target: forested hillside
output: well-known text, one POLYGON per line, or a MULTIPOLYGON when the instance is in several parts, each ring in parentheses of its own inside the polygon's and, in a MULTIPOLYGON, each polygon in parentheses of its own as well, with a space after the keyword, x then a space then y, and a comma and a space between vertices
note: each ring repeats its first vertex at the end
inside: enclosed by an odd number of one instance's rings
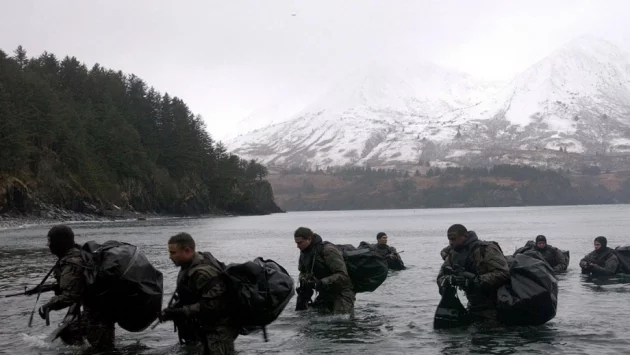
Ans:
POLYGON ((602 172, 595 166, 584 166, 579 172, 543 170, 528 166, 508 165, 496 165, 491 168, 424 167, 414 172, 356 167, 329 168, 325 170, 307 171, 296 169, 274 172, 268 177, 274 188, 276 199, 282 208, 290 211, 303 210, 333 210, 423 208, 531 206, 630 203, 630 172, 602 172))
POLYGON ((80 212, 99 213, 109 210, 125 210, 177 214, 200 214, 222 211, 241 214, 260 214, 280 211, 273 201, 271 186, 265 179, 268 169, 253 161, 249 162, 227 152, 223 145, 214 141, 208 132, 201 117, 192 113, 183 100, 168 93, 161 93, 134 75, 107 69, 96 63, 91 69, 74 57, 59 58, 46 52, 37 57, 29 58, 21 46, 11 55, 0 50, 0 213, 12 211, 28 213, 50 204, 80 212))

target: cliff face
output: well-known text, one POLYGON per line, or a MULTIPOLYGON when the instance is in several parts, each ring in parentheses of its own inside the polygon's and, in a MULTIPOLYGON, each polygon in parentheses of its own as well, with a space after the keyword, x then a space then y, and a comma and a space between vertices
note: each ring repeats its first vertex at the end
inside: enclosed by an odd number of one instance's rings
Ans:
POLYGON ((272 186, 269 182, 264 180, 262 181, 251 181, 241 185, 239 189, 241 193, 240 197, 229 206, 228 211, 238 212, 240 214, 259 215, 284 212, 275 202, 272 186))
MULTIPOLYGON (((151 204, 144 203, 155 198, 149 194, 141 195, 135 194, 131 200, 123 194, 117 201, 106 201, 95 199, 86 192, 68 185, 62 186, 52 186, 48 184, 32 182, 28 184, 14 177, 2 176, 0 180, 0 214, 15 215, 29 215, 52 219, 72 219, 85 220, 94 217, 114 218, 118 217, 122 218, 149 213, 159 213, 149 208, 151 204), (54 189, 54 194, 47 193, 54 189)), ((284 212, 274 201, 273 189, 267 180, 245 182, 231 191, 233 200, 225 204, 222 210, 210 204, 199 191, 191 190, 168 207, 166 214, 187 216, 214 214, 261 215, 284 212)))

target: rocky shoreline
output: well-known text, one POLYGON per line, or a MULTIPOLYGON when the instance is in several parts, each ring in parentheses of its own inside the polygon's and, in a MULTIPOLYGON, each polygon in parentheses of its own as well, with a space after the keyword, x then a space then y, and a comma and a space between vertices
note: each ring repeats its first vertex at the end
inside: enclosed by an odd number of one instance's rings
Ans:
POLYGON ((97 213, 83 213, 70 210, 49 204, 40 203, 38 210, 30 213, 23 213, 15 212, 0 214, 0 230, 14 229, 19 228, 37 225, 50 225, 67 222, 77 223, 78 222, 96 222, 127 221, 169 218, 205 218, 228 217, 232 215, 226 213, 216 212, 212 214, 208 214, 196 216, 190 216, 172 215, 153 213, 143 213, 121 209, 101 211, 97 213))
POLYGON ((86 213, 81 213, 53 206, 51 206, 43 212, 31 213, 12 213, 0 214, 0 230, 18 228, 35 225, 39 225, 54 224, 66 222, 94 222, 105 221, 128 220, 144 220, 148 218, 162 217, 163 216, 148 214, 142 214, 134 212, 124 211, 114 214, 106 215, 108 214, 101 215, 86 213))

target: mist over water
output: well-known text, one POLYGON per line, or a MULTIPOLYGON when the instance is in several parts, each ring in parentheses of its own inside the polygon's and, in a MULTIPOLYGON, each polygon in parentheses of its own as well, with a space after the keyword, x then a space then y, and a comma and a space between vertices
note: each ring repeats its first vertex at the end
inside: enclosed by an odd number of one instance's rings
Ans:
MULTIPOLYGON (((599 235, 606 236, 611 247, 630 243, 624 235, 630 226, 630 205, 598 206, 360 211, 310 212, 278 214, 269 216, 200 219, 165 219, 145 221, 71 224, 79 242, 117 240, 139 245, 153 264, 165 274, 165 304, 174 290, 177 271, 168 258, 166 242, 171 235, 184 230, 194 236, 200 251, 210 251, 220 260, 226 263, 247 261, 259 256, 277 261, 287 269, 296 281, 299 252, 293 241, 293 231, 300 226, 309 227, 333 243, 358 245, 360 241, 375 242, 377 232, 384 231, 389 235, 389 243, 398 249, 408 269, 390 274, 382 286, 374 292, 357 294, 354 316, 318 316, 312 313, 295 313, 295 296, 278 320, 268 328, 269 342, 265 343, 261 333, 238 337, 236 347, 239 354, 541 354, 618 354, 627 352, 630 345, 630 335, 626 330, 630 324, 630 283, 626 280, 593 280, 580 275, 578 261, 592 249, 592 240, 599 235), (557 317, 541 327, 475 328, 433 331, 433 317, 439 298, 435 279, 442 261, 438 252, 447 244, 446 230, 452 223, 461 223, 478 234, 481 240, 497 240, 507 255, 538 234, 546 234, 549 244, 572 252, 568 273, 559 277, 559 303, 557 317)), ((32 226, 24 228, 0 231, 0 294, 18 292, 37 284, 56 261, 46 247, 46 233, 50 226, 32 226)), ((36 315, 31 329, 26 325, 36 297, 0 298, 0 354, 85 354, 85 349, 46 342, 47 338, 66 311, 51 312, 51 328, 36 315)), ((171 322, 140 333, 129 333, 117 327, 117 350, 122 354, 194 354, 195 350, 179 346, 171 322)), ((41 295, 39 304, 46 302, 52 294, 41 295)))

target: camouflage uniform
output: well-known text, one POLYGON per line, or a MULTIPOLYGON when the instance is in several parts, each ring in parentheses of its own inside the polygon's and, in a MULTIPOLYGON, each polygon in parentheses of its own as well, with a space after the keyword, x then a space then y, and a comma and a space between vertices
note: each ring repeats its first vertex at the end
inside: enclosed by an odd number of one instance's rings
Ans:
POLYGON ((327 242, 323 242, 320 236, 315 234, 311 245, 305 250, 301 252, 298 267, 300 273, 299 278, 301 285, 314 278, 321 281, 322 286, 316 299, 312 306, 322 311, 336 314, 352 312, 354 307, 355 295, 342 253, 336 246, 327 242))
POLYGON ((619 268, 619 261, 613 249, 606 247, 601 247, 600 249, 592 252, 587 255, 579 262, 583 273, 590 273, 594 275, 612 275, 616 274, 619 268), (588 263, 593 264, 591 269, 585 269, 588 263))
POLYGON ((177 282, 177 302, 175 307, 182 307, 186 316, 185 320, 175 322, 181 343, 197 343, 201 341, 209 354, 234 354, 234 342, 239 334, 239 327, 228 318, 228 306, 224 296, 226 285, 223 279, 219 276, 225 267, 209 253, 204 253, 205 257, 201 253, 196 253, 190 265, 181 268, 177 282))
POLYGON ((541 254, 545 260, 553 268, 555 272, 563 272, 567 270, 568 264, 566 259, 562 252, 557 248, 550 245, 546 245, 544 249, 535 248, 533 249, 541 254))
POLYGON ((568 262, 561 250, 548 244, 542 249, 537 248, 535 241, 529 241, 526 246, 518 249, 514 254, 514 255, 530 250, 536 251, 540 253, 548 264, 551 266, 556 273, 566 271, 568 266, 568 262))
POLYGON ((98 312, 96 305, 92 305, 84 298, 85 280, 83 273, 83 264, 79 247, 73 247, 60 260, 53 273, 60 289, 54 293, 57 294, 45 306, 51 310, 59 310, 70 307, 68 313, 64 319, 63 329, 59 331, 59 336, 65 343, 73 345, 82 344, 84 335, 92 346, 98 349, 112 349, 114 345, 115 328, 113 321, 107 321, 106 316, 98 312), (80 313, 80 305, 84 306, 84 311, 80 313))
POLYGON ((464 244, 455 248, 450 248, 439 273, 437 280, 440 287, 450 280, 446 279, 450 276, 445 269, 447 266, 455 269, 459 268, 478 276, 479 280, 479 287, 470 287, 464 290, 468 301, 468 308, 470 313, 478 318, 496 319, 496 292, 499 287, 509 282, 509 270, 507 261, 500 249, 495 243, 480 241, 477 236, 473 231, 468 231, 468 235, 464 244))
POLYGON ((395 247, 384 244, 376 244, 371 247, 371 249, 380 255, 386 258, 389 268, 399 270, 405 268, 402 260, 395 247))

